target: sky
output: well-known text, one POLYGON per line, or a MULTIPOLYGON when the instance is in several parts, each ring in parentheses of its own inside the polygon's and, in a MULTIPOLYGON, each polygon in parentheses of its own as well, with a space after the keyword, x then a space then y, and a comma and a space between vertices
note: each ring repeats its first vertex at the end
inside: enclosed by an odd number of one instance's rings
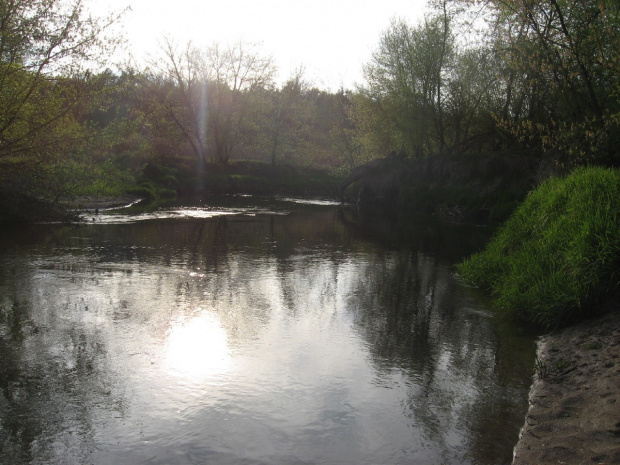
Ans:
POLYGON ((132 9, 126 12, 121 22, 129 51, 140 64, 148 54, 156 55, 161 38, 169 36, 182 45, 190 40, 197 45, 248 43, 259 43, 262 56, 272 56, 279 70, 278 83, 284 82, 297 68, 304 67, 304 80, 320 88, 336 90, 342 87, 350 89, 357 83, 363 83, 363 64, 368 63, 378 46, 382 32, 388 29, 393 18, 401 18, 413 25, 423 16, 426 0, 240 0, 172 0, 109 0, 105 2, 91 0, 89 7, 93 14, 102 15, 110 11, 119 12, 129 5, 132 9))

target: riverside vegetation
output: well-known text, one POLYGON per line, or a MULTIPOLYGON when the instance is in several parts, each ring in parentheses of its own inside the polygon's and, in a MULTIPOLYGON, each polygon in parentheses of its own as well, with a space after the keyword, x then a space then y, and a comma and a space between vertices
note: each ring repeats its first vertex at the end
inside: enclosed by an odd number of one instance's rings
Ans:
POLYGON ((463 278, 492 292, 497 306, 521 321, 532 322, 545 328, 552 328, 572 323, 593 315, 618 289, 620 282, 620 173, 617 169, 595 168, 579 168, 567 177, 550 179, 529 194, 524 202, 500 229, 485 250, 460 263, 458 270, 463 278))
MULTIPOLYGON (((18 0, 0 3, 0 188, 3 200, 19 196, 60 206, 79 196, 113 196, 132 191, 152 197, 169 197, 190 191, 192 186, 228 192, 245 185, 260 191, 297 186, 318 170, 342 180, 357 167, 394 151, 415 163, 438 158, 477 168, 482 155, 510 157, 511 163, 503 164, 504 180, 514 173, 514 168, 536 157, 547 175, 588 164, 614 166, 619 164, 620 92, 620 5, 614 0, 492 1, 462 0, 430 0, 423 18, 413 24, 396 18, 377 39, 376 49, 364 67, 364 80, 353 89, 323 90, 307 80, 302 69, 295 71, 283 82, 276 82, 276 62, 256 44, 179 44, 171 38, 154 47, 150 62, 134 66, 113 64, 110 57, 122 48, 115 27, 123 23, 123 14, 100 19, 87 16, 87 0, 18 0), (249 175, 245 167, 234 173, 238 164, 273 167, 276 176, 249 175), (270 181, 292 170, 302 174, 283 182, 270 181)), ((420 207, 458 214, 476 206, 469 193, 448 185, 429 196, 416 183, 419 177, 406 177, 400 198, 404 210, 420 207)), ((493 213, 496 218, 507 215, 524 193, 507 192, 503 207, 493 213)))

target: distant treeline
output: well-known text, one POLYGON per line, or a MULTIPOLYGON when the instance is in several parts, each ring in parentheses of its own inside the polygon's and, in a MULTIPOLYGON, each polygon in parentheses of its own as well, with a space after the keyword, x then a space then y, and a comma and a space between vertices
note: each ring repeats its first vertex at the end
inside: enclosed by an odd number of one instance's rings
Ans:
POLYGON ((620 2, 609 0, 432 0, 423 19, 414 25, 395 19, 378 41, 377 49, 364 71, 366 81, 354 89, 322 90, 305 81, 302 69, 281 84, 274 81, 276 64, 255 45, 240 43, 225 47, 219 44, 203 48, 168 41, 152 52, 160 56, 142 69, 127 66, 114 71, 105 68, 106 59, 117 44, 108 31, 123 15, 97 21, 84 15, 82 0, 16 0, 0 4, 0 191, 20 193, 54 202, 77 195, 116 195, 158 172, 157 182, 174 189, 190 174, 194 177, 213 166, 243 160, 275 166, 288 165, 317 168, 344 175, 360 164, 394 151, 413 159, 495 152, 535 154, 557 169, 586 164, 618 165, 620 161, 620 2))

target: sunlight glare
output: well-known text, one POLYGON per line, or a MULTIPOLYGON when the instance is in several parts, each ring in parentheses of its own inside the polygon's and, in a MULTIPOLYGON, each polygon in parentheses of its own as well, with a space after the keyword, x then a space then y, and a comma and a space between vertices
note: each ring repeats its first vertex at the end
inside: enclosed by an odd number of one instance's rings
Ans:
POLYGON ((232 359, 228 345, 227 333, 215 315, 204 312, 190 319, 175 322, 170 330, 166 341, 165 352, 166 365, 171 372, 195 380, 199 380, 224 373, 229 368, 232 359))

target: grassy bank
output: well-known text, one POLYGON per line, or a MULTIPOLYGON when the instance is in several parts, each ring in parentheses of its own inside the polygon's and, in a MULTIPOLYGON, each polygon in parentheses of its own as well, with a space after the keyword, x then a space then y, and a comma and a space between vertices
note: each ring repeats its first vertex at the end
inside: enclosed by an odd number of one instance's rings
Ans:
POLYGON ((471 257, 458 266, 459 273, 466 280, 491 291, 498 308, 523 321, 547 328, 565 325, 590 316, 610 294, 619 288, 620 270, 620 171, 601 168, 580 168, 565 178, 554 178, 544 183, 530 194, 525 201, 500 229, 485 250, 471 257))

